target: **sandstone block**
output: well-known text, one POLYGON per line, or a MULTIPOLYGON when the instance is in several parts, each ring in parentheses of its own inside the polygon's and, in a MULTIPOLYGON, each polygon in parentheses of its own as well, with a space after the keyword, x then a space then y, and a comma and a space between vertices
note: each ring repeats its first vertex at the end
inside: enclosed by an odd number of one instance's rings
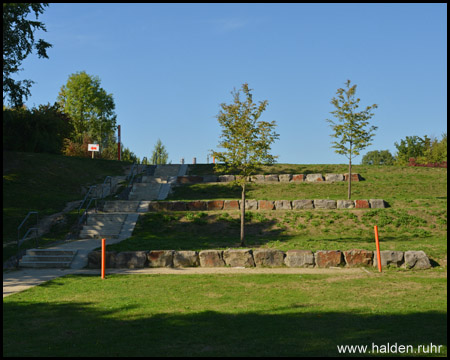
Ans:
POLYGON ((325 174, 325 181, 334 181, 332 182, 343 181, 344 179, 344 178, 343 174, 336 174, 330 173, 332 174, 325 174))
POLYGON ((264 182, 265 180, 265 179, 264 175, 252 175, 250 178, 252 182, 264 182))
POLYGON ((115 264, 114 268, 127 268, 131 269, 138 268, 143 268, 147 260, 147 251, 128 251, 126 252, 121 252, 116 255, 115 264))
POLYGON ((169 209, 173 211, 185 211, 186 209, 186 203, 183 201, 171 201, 170 204, 169 209))
POLYGON ((199 256, 197 252, 195 251, 175 251, 173 255, 173 266, 176 267, 195 267, 199 266, 200 262, 199 261, 199 256))
MULTIPOLYGON (((257 210, 258 208, 258 201, 254 199, 249 199, 251 200, 245 200, 245 209, 248 210, 257 210)), ((239 204, 241 207, 242 201, 242 200, 239 200, 239 204)))
POLYGON ((149 208, 148 206, 149 211, 163 211, 168 210, 168 202, 162 201, 150 201, 149 204, 149 208))
POLYGON ((306 177, 305 181, 310 182, 322 182, 324 180, 322 174, 307 174, 306 177))
POLYGON ((371 208, 386 208, 385 203, 383 199, 369 199, 369 203, 371 208))
MULTIPOLYGON (((360 175, 357 173, 352 173, 351 181, 353 182, 354 181, 360 181, 360 175)), ((344 175, 344 181, 348 181, 348 173, 342 175, 344 175)))
POLYGON ((255 265, 251 249, 238 249, 234 250, 232 249, 228 249, 223 252, 223 258, 227 266, 236 267, 254 267, 255 265))
POLYGON ((218 178, 219 182, 231 182, 235 180, 235 176, 233 175, 222 175, 218 176, 218 178))
POLYGON ((355 200, 355 208, 369 208, 369 204, 368 200, 355 200))
POLYGON ((207 202, 207 210, 222 210, 224 206, 224 201, 222 200, 212 200, 207 202))
POLYGON ((310 268, 314 267, 315 262, 314 259, 314 255, 312 251, 308 250, 289 250, 286 252, 285 263, 288 267, 305 267, 310 268))
POLYGON ((224 200, 224 203, 223 210, 239 210, 239 201, 237 200, 224 200))
POLYGON ((204 175, 203 178, 203 182, 218 182, 218 176, 214 175, 204 175))
POLYGON ((322 199, 317 199, 319 200, 314 200, 314 208, 319 209, 336 209, 336 200, 322 199))
POLYGON ((271 174, 269 175, 265 175, 265 182, 278 182, 279 180, 278 175, 276 174, 271 174))
POLYGON ((292 177, 292 181, 297 182, 301 182, 305 181, 305 175, 303 174, 294 174, 292 177))
POLYGON ((207 208, 207 202, 203 201, 191 201, 186 203, 186 209, 190 211, 199 211, 206 210, 207 208))
POLYGON ((153 250, 148 253, 147 257, 148 261, 148 266, 151 267, 172 267, 173 265, 173 250, 153 250))
POLYGON ((274 202, 275 201, 265 200, 259 200, 258 203, 258 209, 263 210, 274 210, 275 207, 274 202))
POLYGON ((192 184, 199 183, 203 182, 203 178, 202 176, 192 175, 186 175, 182 176, 177 176, 176 182, 179 184, 192 184))
POLYGON ((373 257, 373 251, 366 250, 360 249, 353 249, 348 251, 344 251, 344 258, 347 265, 349 267, 369 266, 372 265, 373 257))
POLYGON ((337 200, 337 207, 338 209, 347 208, 354 208, 355 206, 353 201, 351 200, 337 200))
POLYGON ((328 251, 324 251, 320 250, 315 253, 315 263, 318 267, 322 268, 331 267, 335 267, 339 266, 344 265, 344 261, 342 252, 340 251, 334 251, 332 250, 328 251))
POLYGON ((414 268, 415 269, 426 269, 431 268, 431 265, 429 260, 425 252, 421 251, 406 251, 404 254, 404 266, 408 269, 414 268))
POLYGON ((278 210, 290 210, 292 209, 291 202, 288 200, 276 200, 275 203, 275 209, 278 210))
POLYGON ((314 200, 293 200, 292 203, 292 209, 312 209, 314 208, 313 201, 314 200))
MULTIPOLYGON (((93 251, 88 254, 88 268, 93 269, 100 269, 101 267, 101 251, 93 251)), ((115 251, 106 251, 105 254, 105 268, 114 268, 115 266, 115 259, 117 252, 115 251)))
POLYGON ((256 266, 277 267, 284 265, 284 252, 279 250, 269 249, 259 249, 253 251, 253 258, 256 266))
MULTIPOLYGON (((390 266, 399 267, 404 263, 404 253, 403 251, 399 251, 383 250, 384 251, 380 251, 381 263, 382 267, 390 266)), ((377 252, 374 252, 373 265, 374 267, 378 267, 377 252)))
POLYGON ((280 174, 279 176, 278 174, 279 181, 282 182, 290 182, 292 179, 292 174, 280 174))
POLYGON ((218 267, 225 266, 225 262, 223 259, 223 251, 219 250, 202 250, 204 251, 200 251, 199 256, 200 266, 203 267, 218 267))

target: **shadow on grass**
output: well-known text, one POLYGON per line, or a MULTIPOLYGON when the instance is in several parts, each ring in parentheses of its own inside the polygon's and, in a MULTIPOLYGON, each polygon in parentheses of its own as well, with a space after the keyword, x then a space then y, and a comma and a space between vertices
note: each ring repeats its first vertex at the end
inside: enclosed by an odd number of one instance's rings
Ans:
MULTIPOLYGON (((130 304, 116 308, 110 303, 91 304, 74 302, 58 304, 4 301, 3 308, 3 356, 94 356, 307 356, 350 356, 338 352, 337 345, 366 345, 372 351, 372 343, 378 346, 389 344, 412 345, 416 351, 419 345, 447 345, 447 313, 434 311, 399 314, 361 314, 354 312, 321 312, 314 309, 314 305, 298 304, 271 309, 271 313, 248 311, 225 313, 207 310, 198 312, 152 314, 148 308, 139 309, 142 305, 133 304, 132 294, 123 294, 130 299, 130 304)), ((445 350, 441 346, 441 354, 433 354, 441 357, 445 350)), ((354 356, 365 356, 359 352, 354 356)), ((376 354, 365 354, 370 357, 376 354)))

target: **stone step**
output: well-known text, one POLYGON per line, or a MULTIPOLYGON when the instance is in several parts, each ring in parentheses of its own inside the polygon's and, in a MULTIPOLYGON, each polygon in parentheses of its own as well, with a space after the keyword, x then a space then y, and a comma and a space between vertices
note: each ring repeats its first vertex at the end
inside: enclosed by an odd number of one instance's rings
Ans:
POLYGON ((22 260, 28 262, 48 262, 46 261, 54 262, 58 261, 63 262, 68 262, 72 261, 73 257, 73 255, 64 256, 60 255, 56 256, 46 255, 42 255, 32 256, 26 255, 22 257, 22 260))
POLYGON ((122 222, 126 220, 127 216, 127 214, 109 213, 100 213, 89 215, 87 221, 90 222, 90 221, 97 222, 97 221, 104 222, 122 222))
POLYGON ((63 256, 74 256, 77 252, 77 250, 70 250, 50 249, 30 249, 26 250, 26 255, 35 256, 40 256, 38 255, 47 256, 45 255, 56 256, 60 255, 63 256))
POLYGON ((105 230, 107 229, 109 231, 120 231, 122 227, 123 223, 112 223, 114 224, 100 225, 84 225, 82 230, 105 230))
POLYGON ((70 250, 48 249, 28 249, 25 256, 19 261, 19 267, 24 268, 69 268, 72 261, 78 250, 70 250))
POLYGON ((70 268, 71 261, 68 262, 64 261, 55 261, 39 262, 31 261, 33 262, 21 261, 19 263, 19 267, 24 268, 70 268))
POLYGON ((113 230, 106 229, 102 229, 98 230, 94 229, 85 229, 83 228, 80 232, 80 237, 83 236, 92 236, 96 235, 101 236, 112 236, 119 235, 120 231, 120 228, 119 230, 111 229, 113 230))

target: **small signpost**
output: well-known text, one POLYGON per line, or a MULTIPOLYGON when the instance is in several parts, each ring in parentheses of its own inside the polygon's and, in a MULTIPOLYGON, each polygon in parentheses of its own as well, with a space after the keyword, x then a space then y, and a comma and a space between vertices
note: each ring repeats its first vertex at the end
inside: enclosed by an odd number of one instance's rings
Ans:
POLYGON ((94 153, 99 151, 99 144, 88 144, 88 151, 91 151, 92 153, 92 160, 94 157, 94 153))

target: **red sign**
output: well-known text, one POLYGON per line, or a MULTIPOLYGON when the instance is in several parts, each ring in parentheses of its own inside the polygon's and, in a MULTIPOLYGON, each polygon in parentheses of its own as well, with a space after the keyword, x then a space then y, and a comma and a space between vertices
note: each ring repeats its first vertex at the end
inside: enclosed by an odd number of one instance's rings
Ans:
POLYGON ((99 145, 97 144, 88 144, 88 151, 99 151, 99 145))

